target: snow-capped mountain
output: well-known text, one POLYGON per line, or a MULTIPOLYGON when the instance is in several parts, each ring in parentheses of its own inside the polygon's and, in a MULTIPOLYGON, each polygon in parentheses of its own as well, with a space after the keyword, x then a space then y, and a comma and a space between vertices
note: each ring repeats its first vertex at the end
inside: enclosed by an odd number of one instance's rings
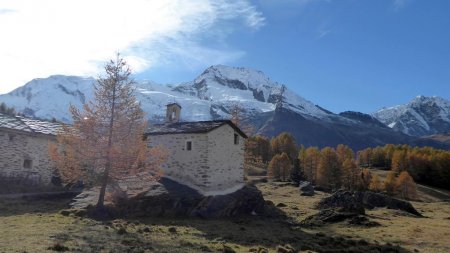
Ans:
MULTIPOLYGON (((157 121, 163 119, 165 114, 165 105, 172 102, 178 102, 183 108, 181 116, 184 121, 191 121, 208 120, 222 118, 229 118, 231 108, 236 105, 243 109, 243 113, 249 115, 275 110, 276 104, 282 102, 283 106, 303 115, 320 118, 326 118, 328 113, 276 82, 272 81, 260 71, 244 68, 237 68, 219 65, 207 69, 193 81, 173 86, 162 85, 149 81, 139 81, 136 85, 136 96, 141 102, 142 107, 151 120, 157 121)), ((71 121, 68 109, 70 104, 80 107, 93 96, 92 84, 96 81, 92 78, 59 75, 33 80, 8 94, 0 95, 0 101, 5 103, 28 116, 43 118, 55 118, 67 122, 71 121)))
MULTIPOLYGON (((195 121, 230 118, 230 113, 235 106, 239 106, 244 122, 253 125, 257 133, 272 137, 284 131, 292 133, 300 145, 321 147, 334 146, 341 143, 348 145, 357 150, 371 146, 383 145, 387 143, 404 144, 414 144, 417 138, 409 136, 385 126, 398 121, 390 120, 395 116, 402 117, 400 112, 410 110, 401 108, 391 111, 387 108, 385 113, 377 112, 378 117, 355 112, 345 112, 338 115, 330 112, 297 95, 283 85, 272 80, 261 72, 246 68, 239 68, 217 65, 208 68, 193 81, 175 85, 163 85, 148 81, 137 81, 136 86, 136 96, 151 122, 160 122, 164 120, 166 104, 176 102, 182 106, 181 121, 195 121)), ((28 116, 46 119, 54 118, 66 122, 70 122, 69 104, 72 104, 79 108, 93 97, 94 78, 58 75, 33 80, 11 92, 0 96, 0 101, 28 116)), ((430 103, 426 106, 409 113, 414 116, 425 114, 429 116, 421 116, 429 129, 434 129, 435 125, 431 124, 433 117, 439 117, 439 122, 448 120, 449 111, 448 102, 434 99, 439 102, 430 103)), ((442 148, 449 148, 431 140, 426 144, 442 148)), ((406 132, 411 134, 411 129, 406 132)))
POLYGON ((450 132, 450 101, 435 96, 431 97, 419 96, 410 101, 409 103, 388 108, 384 108, 374 113, 373 116, 391 128, 409 135, 416 136, 421 136, 430 135, 438 133, 450 132))
POLYGON ((93 93, 92 84, 95 80, 90 77, 67 76, 59 75, 55 75, 47 78, 42 78, 34 79, 23 86, 18 88, 7 94, 0 95, 0 102, 4 102, 10 107, 14 107, 17 112, 20 112, 27 116, 49 119, 55 118, 66 122, 70 121, 69 105, 72 104, 80 108, 84 103, 92 98, 93 93))

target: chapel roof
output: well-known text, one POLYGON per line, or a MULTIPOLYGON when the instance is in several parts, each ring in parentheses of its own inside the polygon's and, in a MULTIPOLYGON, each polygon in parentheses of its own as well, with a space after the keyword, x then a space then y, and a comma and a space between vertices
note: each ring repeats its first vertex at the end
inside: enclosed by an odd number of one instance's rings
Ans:
POLYGON ((169 123, 151 125, 146 131, 145 135, 163 135, 174 134, 197 133, 206 133, 211 131, 221 126, 226 124, 230 125, 233 129, 243 137, 247 139, 247 135, 243 132, 233 123, 229 120, 214 120, 212 121, 183 122, 169 123))
POLYGON ((0 113, 0 128, 13 129, 11 130, 21 131, 29 133, 33 133, 51 135, 56 135, 58 131, 62 130, 62 125, 59 123, 28 118, 20 116, 12 116, 0 113))

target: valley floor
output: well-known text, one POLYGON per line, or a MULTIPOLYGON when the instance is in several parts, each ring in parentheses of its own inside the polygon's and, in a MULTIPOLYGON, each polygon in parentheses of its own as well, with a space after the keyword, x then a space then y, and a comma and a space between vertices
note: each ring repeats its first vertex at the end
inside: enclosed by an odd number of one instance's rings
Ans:
POLYGON ((263 193, 266 200, 272 201, 275 205, 283 203, 280 208, 290 219, 286 221, 253 217, 219 220, 151 218, 132 220, 97 221, 77 216, 73 214, 67 215, 60 214, 67 206, 68 199, 56 201, 43 200, 30 202, 20 199, 0 199, 0 252, 53 252, 57 251, 76 252, 222 252, 225 244, 237 252, 248 252, 263 247, 274 253, 277 246, 289 244, 302 252, 385 252, 384 244, 399 245, 398 252, 450 252, 450 203, 437 201, 429 202, 413 202, 414 207, 424 214, 425 218, 416 218, 401 212, 383 208, 367 211, 369 218, 382 224, 382 226, 370 228, 349 225, 345 222, 311 228, 300 227, 298 223, 306 217, 317 212, 314 206, 326 193, 319 192, 313 197, 300 196, 296 187, 277 183, 258 183, 258 187, 263 193))
MULTIPOLYGON (((427 202, 423 201, 415 201, 411 202, 416 209, 425 217, 419 218, 401 211, 384 208, 377 208, 365 211, 370 220, 378 222, 382 226, 374 227, 366 227, 350 225, 345 222, 323 225, 325 226, 310 228, 303 228, 304 232, 315 233, 320 232, 330 235, 357 238, 365 240, 372 243, 389 243, 403 247, 412 252, 450 252, 450 202, 437 198, 436 194, 430 195, 420 190, 424 187, 420 186, 419 193, 421 198, 426 198, 427 202)), ((328 193, 318 192, 313 197, 299 196, 297 188, 287 186, 281 187, 274 184, 266 184, 262 184, 258 187, 265 193, 265 199, 273 201, 275 205, 282 203, 286 205, 285 207, 278 207, 282 210, 296 221, 299 222, 308 216, 318 212, 314 207, 321 198, 328 196, 328 193)))

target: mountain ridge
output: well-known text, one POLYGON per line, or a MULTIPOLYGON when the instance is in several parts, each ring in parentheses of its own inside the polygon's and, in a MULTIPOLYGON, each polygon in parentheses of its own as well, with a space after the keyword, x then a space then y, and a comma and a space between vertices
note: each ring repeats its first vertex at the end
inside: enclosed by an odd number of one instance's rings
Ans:
MULTIPOLYGON (((247 68, 239 68, 220 65, 215 65, 208 68, 194 80, 176 85, 163 85, 150 81, 137 81, 136 86, 136 96, 151 122, 157 123, 164 120, 166 104, 176 102, 182 106, 181 117, 183 121, 196 121, 222 119, 230 119, 232 110, 236 106, 240 107, 243 118, 251 119, 251 124, 256 126, 256 133, 273 136, 283 131, 291 131, 299 142, 320 147, 342 143, 358 148, 388 143, 409 144, 416 139, 389 127, 376 116, 357 112, 345 112, 338 114, 333 113, 296 94, 284 85, 272 80, 260 71, 247 68)), ((0 102, 4 102, 9 106, 14 106, 17 111, 29 116, 49 119, 54 117, 65 122, 71 122, 68 110, 70 104, 80 107, 93 97, 92 85, 96 80, 89 77, 55 75, 47 78, 38 78, 31 81, 9 93, 0 96, 0 102)))
POLYGON ((429 97, 420 95, 405 104, 381 109, 371 114, 380 121, 394 130, 399 131, 412 136, 418 136, 416 137, 425 136, 450 131, 450 101, 440 97, 436 96, 429 97))

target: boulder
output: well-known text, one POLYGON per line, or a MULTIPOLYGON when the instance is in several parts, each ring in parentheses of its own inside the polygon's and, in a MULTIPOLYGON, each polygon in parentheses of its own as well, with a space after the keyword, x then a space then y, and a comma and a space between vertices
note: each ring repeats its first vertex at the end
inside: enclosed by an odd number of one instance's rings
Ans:
POLYGON ((319 213, 309 216, 302 221, 301 222, 302 225, 311 226, 319 226, 325 223, 331 223, 338 222, 358 216, 358 214, 353 212, 342 212, 332 208, 331 208, 319 211, 319 213))
POLYGON ((378 207, 385 207, 391 209, 401 210, 417 216, 422 216, 412 205, 410 202, 394 198, 383 194, 367 191, 365 192, 355 192, 354 195, 357 200, 363 204, 365 208, 372 209, 378 207))
POLYGON ((313 196, 314 194, 314 188, 312 184, 310 182, 306 181, 302 181, 299 183, 299 187, 300 195, 303 196, 313 196))
MULTIPOLYGON (((110 213, 122 217, 140 217, 153 216, 180 217, 178 216, 191 217, 217 218, 226 217, 233 217, 245 215, 262 215, 268 217, 279 217, 283 214, 272 205, 266 203, 260 191, 254 185, 245 185, 241 189, 229 194, 224 195, 204 196, 193 189, 189 187, 166 178, 162 178, 157 182, 152 182, 147 185, 147 189, 144 191, 122 194, 118 194, 115 200, 116 206, 108 205, 111 208, 110 213)), ((88 190, 77 196, 72 204, 73 208, 85 208, 90 205, 92 206, 98 198, 98 188, 88 190)))
POLYGON ((382 194, 371 192, 353 192, 341 190, 335 191, 335 193, 328 197, 324 198, 318 203, 319 213, 308 217, 302 221, 302 225, 319 225, 330 222, 338 222, 349 219, 349 224, 370 227, 379 225, 378 223, 371 221, 365 216, 365 208, 384 207, 401 210, 413 214, 417 216, 421 216, 413 206, 409 202, 393 198, 382 194))
POLYGON ((346 212, 365 215, 365 210, 363 204, 356 198, 352 192, 342 190, 338 190, 332 195, 328 197, 324 198, 319 202, 318 206, 320 209, 324 209, 331 208, 336 209, 341 212, 346 212))
POLYGON ((353 217, 347 222, 351 225, 354 225, 368 227, 372 227, 381 226, 381 224, 375 221, 368 220, 370 219, 365 216, 359 215, 353 217))

